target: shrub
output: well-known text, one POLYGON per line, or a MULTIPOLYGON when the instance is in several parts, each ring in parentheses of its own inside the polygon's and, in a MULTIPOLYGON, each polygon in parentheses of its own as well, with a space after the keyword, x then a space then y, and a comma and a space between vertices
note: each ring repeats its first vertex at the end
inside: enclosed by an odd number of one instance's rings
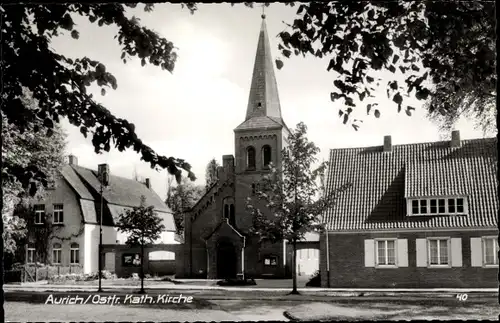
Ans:
POLYGON ((227 279, 221 280, 217 282, 217 285, 222 286, 246 286, 257 285, 254 279, 252 278, 248 278, 244 279, 227 279))
POLYGON ((317 269, 306 284, 307 287, 321 287, 321 280, 320 271, 318 270, 317 269))
POLYGON ((22 281, 22 277, 23 271, 20 269, 14 269, 12 270, 5 270, 4 273, 4 283, 18 283, 22 281))
MULTIPOLYGON (((96 273, 85 274, 81 273, 71 273, 58 275, 54 275, 48 279, 52 282, 78 281, 91 281, 98 280, 98 272, 94 272, 96 273)), ((116 275, 115 274, 105 270, 103 270, 102 273, 102 279, 116 279, 116 275)))

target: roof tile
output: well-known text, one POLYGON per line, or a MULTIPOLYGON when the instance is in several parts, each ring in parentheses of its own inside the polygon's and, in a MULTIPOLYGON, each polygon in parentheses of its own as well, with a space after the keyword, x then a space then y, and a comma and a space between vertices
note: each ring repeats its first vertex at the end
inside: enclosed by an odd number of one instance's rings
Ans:
POLYGON ((498 204, 497 177, 497 143, 496 138, 464 140, 461 147, 455 148, 450 147, 449 142, 441 142, 398 145, 393 146, 391 152, 383 152, 382 147, 334 149, 330 151, 330 163, 333 167, 328 172, 327 191, 347 183, 353 184, 348 190, 340 194, 335 207, 327 211, 324 216, 329 230, 354 230, 377 229, 446 227, 496 226, 498 222, 497 214, 498 204), (423 197, 444 195, 465 195, 469 197, 469 214, 465 216, 446 216, 410 217, 406 216, 406 197, 423 197))

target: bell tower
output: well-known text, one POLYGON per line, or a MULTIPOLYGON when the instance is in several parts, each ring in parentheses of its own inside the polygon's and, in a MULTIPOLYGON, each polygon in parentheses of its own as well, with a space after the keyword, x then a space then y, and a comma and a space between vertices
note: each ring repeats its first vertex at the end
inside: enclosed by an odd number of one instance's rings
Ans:
POLYGON ((262 14, 262 21, 258 41, 247 108, 244 121, 234 129, 235 137, 235 196, 237 217, 236 222, 237 227, 243 231, 253 224, 245 208, 246 199, 253 194, 254 188, 264 175, 269 173, 269 163, 280 166, 281 160, 281 153, 289 134, 289 130, 282 117, 277 84, 275 76, 270 44, 265 20, 266 16, 262 14))

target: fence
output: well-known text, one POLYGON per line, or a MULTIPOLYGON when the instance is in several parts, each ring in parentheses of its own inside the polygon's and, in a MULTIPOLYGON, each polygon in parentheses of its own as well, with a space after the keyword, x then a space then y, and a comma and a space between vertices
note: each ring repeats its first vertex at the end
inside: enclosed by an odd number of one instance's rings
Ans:
POLYGON ((44 280, 48 280, 58 275, 73 274, 79 274, 83 272, 83 268, 80 266, 57 266, 41 264, 36 265, 32 264, 28 265, 24 265, 14 269, 10 270, 6 270, 4 273, 4 283, 34 282, 44 280))

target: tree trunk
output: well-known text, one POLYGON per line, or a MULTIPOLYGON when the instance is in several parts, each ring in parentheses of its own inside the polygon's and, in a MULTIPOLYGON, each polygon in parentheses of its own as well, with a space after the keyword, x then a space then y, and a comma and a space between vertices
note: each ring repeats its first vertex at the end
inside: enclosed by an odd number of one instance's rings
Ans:
POLYGON ((293 286, 292 290, 290 294, 294 295, 298 295, 300 294, 297 289, 297 246, 295 238, 292 243, 293 247, 293 251, 292 260, 293 258, 292 265, 292 280, 293 286))
POLYGON ((141 243, 141 261, 140 266, 141 284, 141 288, 139 292, 140 294, 144 294, 145 293, 144 286, 144 243, 141 243))

